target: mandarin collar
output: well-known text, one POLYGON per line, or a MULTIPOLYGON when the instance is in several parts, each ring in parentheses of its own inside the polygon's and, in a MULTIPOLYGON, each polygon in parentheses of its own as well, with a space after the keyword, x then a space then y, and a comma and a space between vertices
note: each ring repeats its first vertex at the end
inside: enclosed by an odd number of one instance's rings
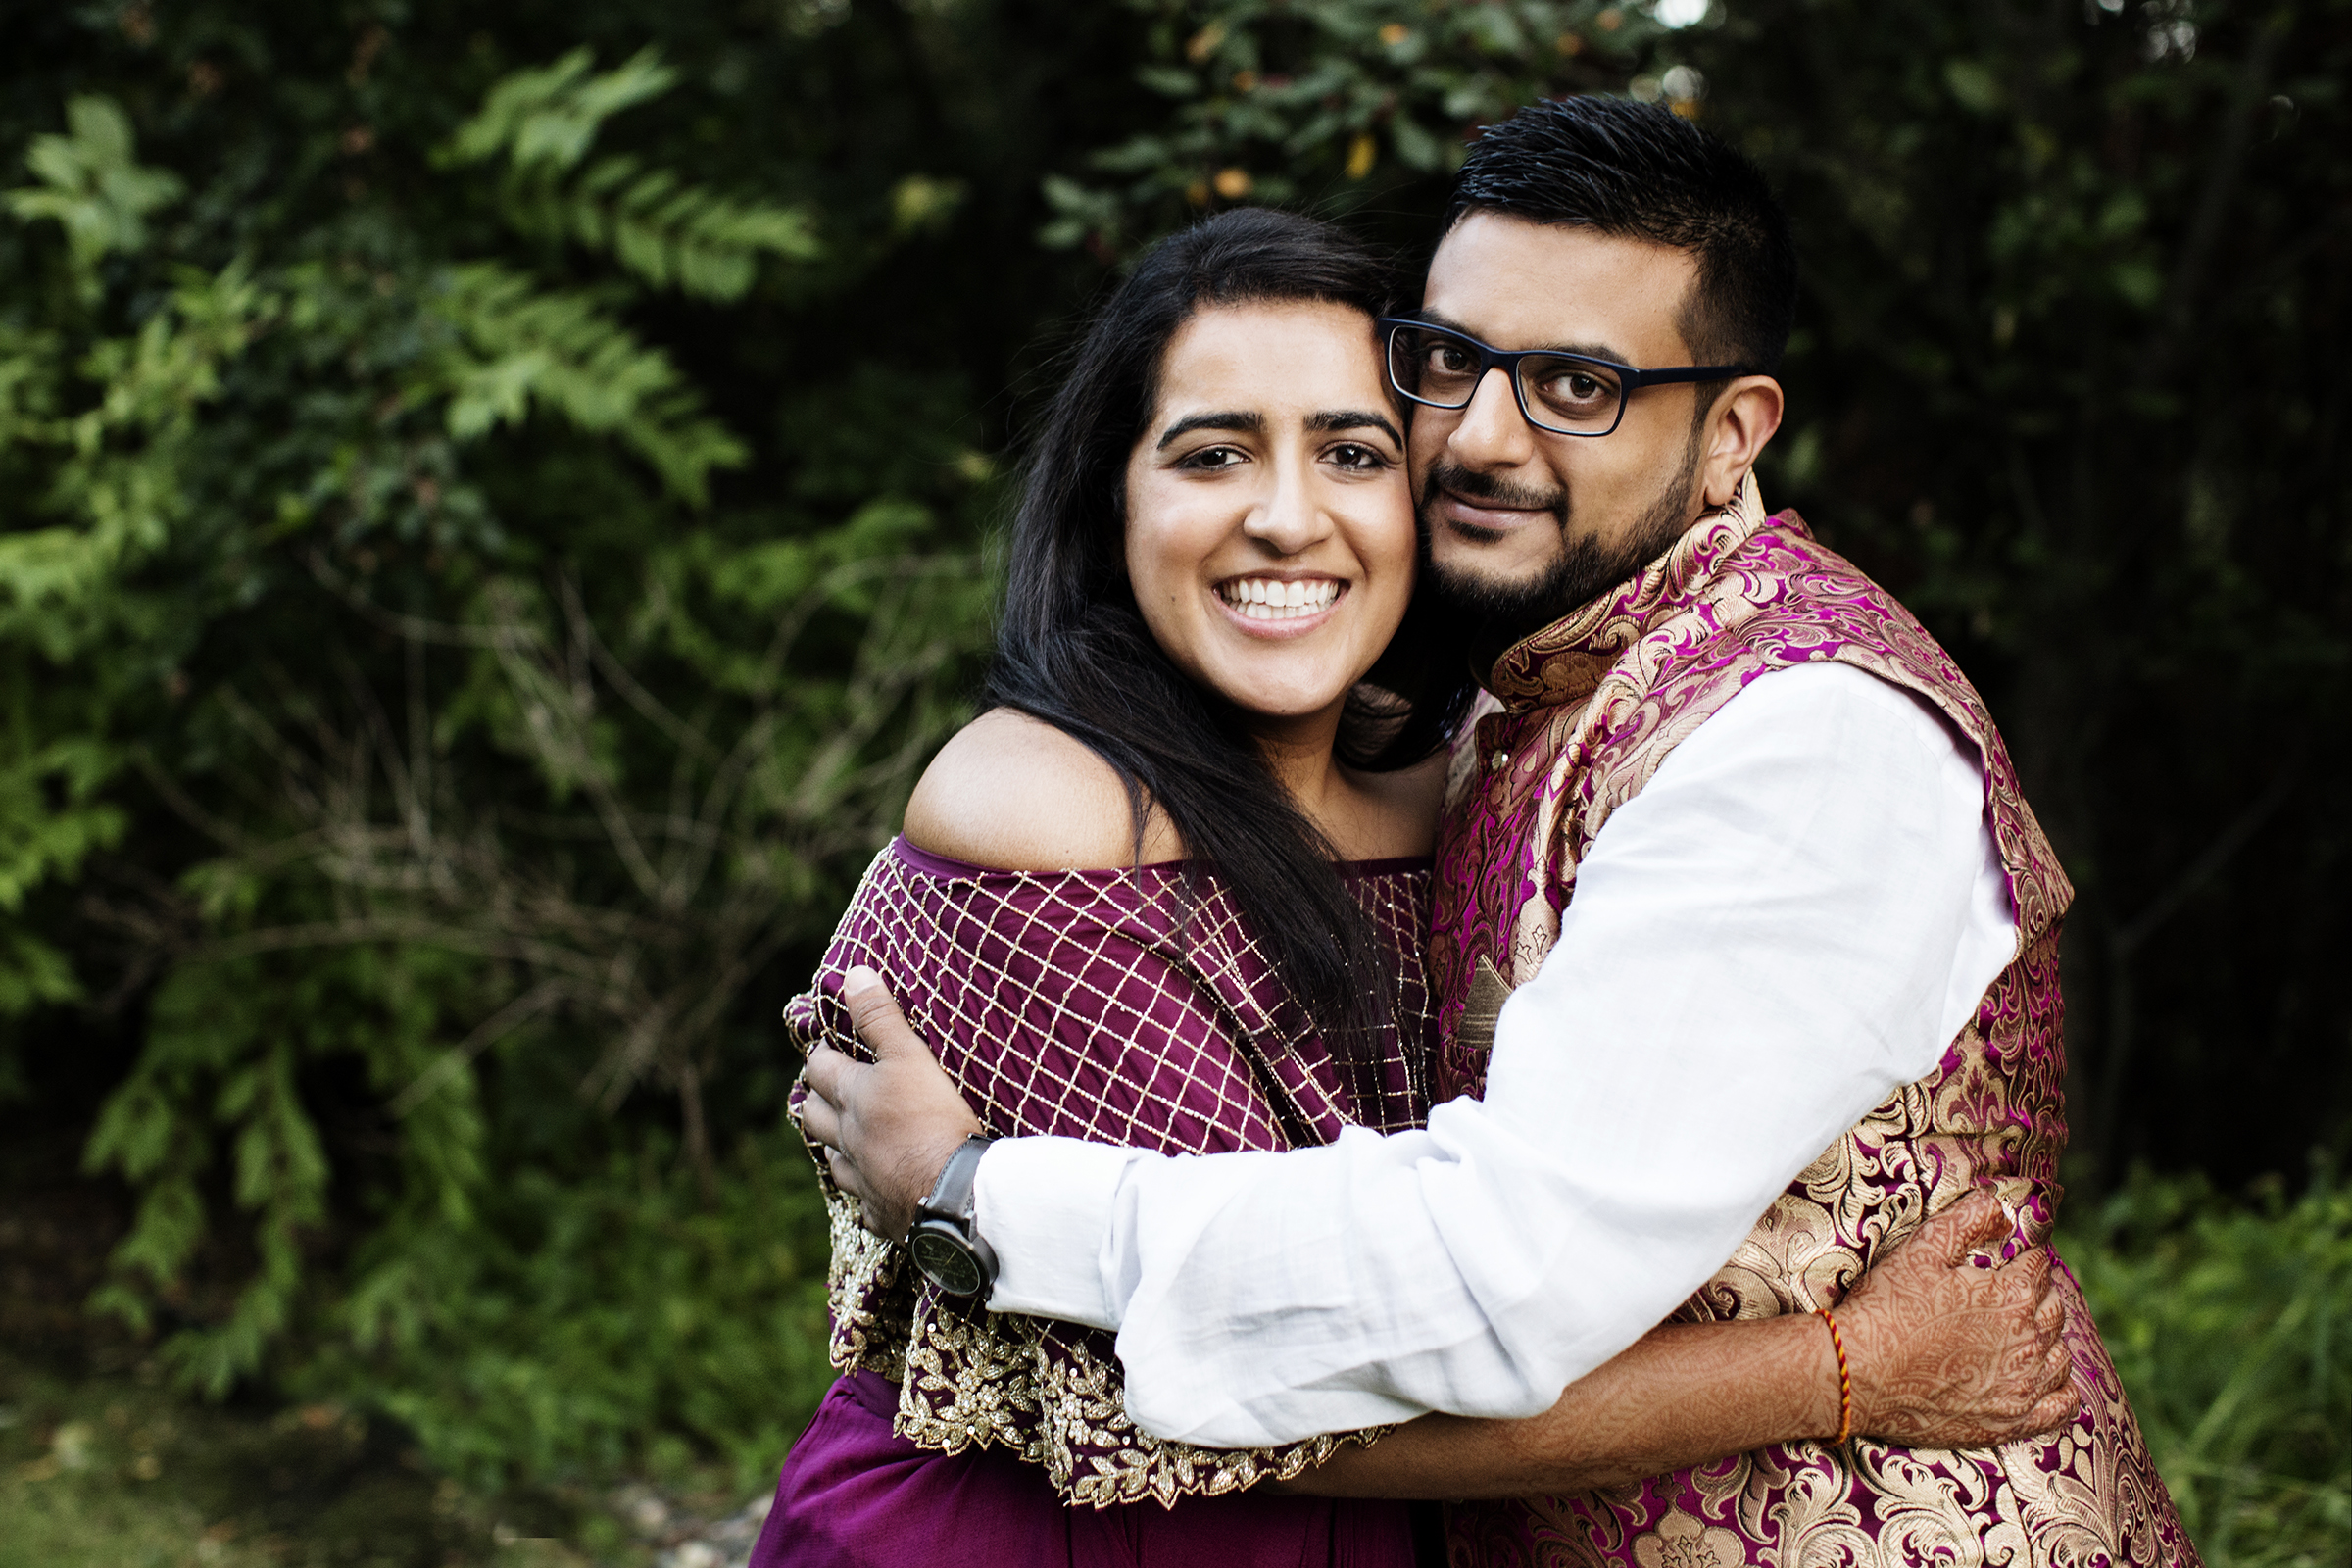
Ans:
POLYGON ((1728 554, 1748 540, 1767 521, 1753 471, 1748 473, 1732 503, 1689 528, 1666 553, 1622 584, 1508 648, 1497 660, 1486 686, 1512 713, 1584 701, 1622 653, 1648 630, 1661 614, 1681 605, 1690 589, 1706 579, 1728 554))

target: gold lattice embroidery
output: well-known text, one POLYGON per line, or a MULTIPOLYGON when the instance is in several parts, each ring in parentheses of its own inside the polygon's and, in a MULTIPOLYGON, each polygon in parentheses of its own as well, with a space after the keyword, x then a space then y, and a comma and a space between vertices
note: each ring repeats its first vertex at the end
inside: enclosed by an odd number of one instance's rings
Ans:
MULTIPOLYGON (((818 989, 794 1001, 786 1016, 805 1048, 818 1038, 862 1054, 835 998, 840 975, 857 962, 889 974, 911 1022, 933 1045, 993 1132, 1058 1134, 1180 1152, 1325 1142, 1350 1123, 1387 1130, 1418 1124, 1426 1109, 1427 992, 1420 967, 1430 880, 1424 868, 1351 878, 1396 961, 1394 1026, 1368 1060, 1335 1058, 1281 994, 1221 891, 1172 872, 937 875, 886 852, 870 869, 820 969, 818 989)), ((1092 1329, 984 1310, 932 1291, 897 1247, 862 1229, 855 1202, 825 1181, 832 1237, 830 1355, 839 1370, 868 1369, 901 1386, 895 1431, 919 1446, 946 1453, 992 1446, 1040 1466, 1064 1500, 1088 1507, 1218 1494, 1299 1474, 1346 1446, 1372 1443, 1390 1428, 1336 1434, 1269 1449, 1216 1450, 1154 1439, 1129 1420, 1112 1336, 1092 1329)))

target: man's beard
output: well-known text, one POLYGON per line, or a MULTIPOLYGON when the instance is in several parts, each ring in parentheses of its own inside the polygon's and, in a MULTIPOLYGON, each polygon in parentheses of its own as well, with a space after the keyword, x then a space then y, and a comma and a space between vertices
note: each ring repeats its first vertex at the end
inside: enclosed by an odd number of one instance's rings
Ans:
POLYGON ((1628 579, 1667 552, 1687 528, 1700 456, 1698 432, 1692 432, 1681 470, 1668 480, 1633 528, 1612 546, 1592 535, 1569 539, 1570 497, 1564 489, 1545 495, 1524 490, 1440 458, 1425 476, 1420 509, 1426 589, 1442 621, 1467 651, 1477 677, 1483 682, 1501 654, 1525 637, 1568 615, 1628 579), (1441 490, 1505 507, 1546 511, 1553 515, 1563 542, 1559 555, 1533 580, 1501 582, 1445 569, 1427 558, 1428 544, 1437 525, 1434 507, 1441 490))

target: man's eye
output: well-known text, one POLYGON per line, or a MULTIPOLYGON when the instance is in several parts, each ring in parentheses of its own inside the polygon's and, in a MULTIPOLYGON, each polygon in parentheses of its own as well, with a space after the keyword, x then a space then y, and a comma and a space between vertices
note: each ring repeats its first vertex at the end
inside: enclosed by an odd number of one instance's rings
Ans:
POLYGON ((1564 404, 1590 404, 1601 401, 1610 395, 1610 383, 1584 371, 1562 371, 1551 376, 1542 386, 1548 400, 1564 404))
POLYGON ((1432 349, 1429 356, 1431 370, 1447 375, 1459 375, 1467 372, 1471 367, 1471 357, 1458 347, 1441 345, 1432 349))

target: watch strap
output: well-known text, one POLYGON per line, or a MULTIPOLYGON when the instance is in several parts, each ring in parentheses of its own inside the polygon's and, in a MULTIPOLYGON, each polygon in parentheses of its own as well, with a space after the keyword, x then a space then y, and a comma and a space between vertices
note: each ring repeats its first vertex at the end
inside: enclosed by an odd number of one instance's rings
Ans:
POLYGON ((972 1238, 976 1207, 974 1188, 978 1164, 994 1139, 975 1133, 958 1146, 942 1169, 932 1190, 917 1205, 917 1219, 936 1218, 955 1224, 972 1238))

